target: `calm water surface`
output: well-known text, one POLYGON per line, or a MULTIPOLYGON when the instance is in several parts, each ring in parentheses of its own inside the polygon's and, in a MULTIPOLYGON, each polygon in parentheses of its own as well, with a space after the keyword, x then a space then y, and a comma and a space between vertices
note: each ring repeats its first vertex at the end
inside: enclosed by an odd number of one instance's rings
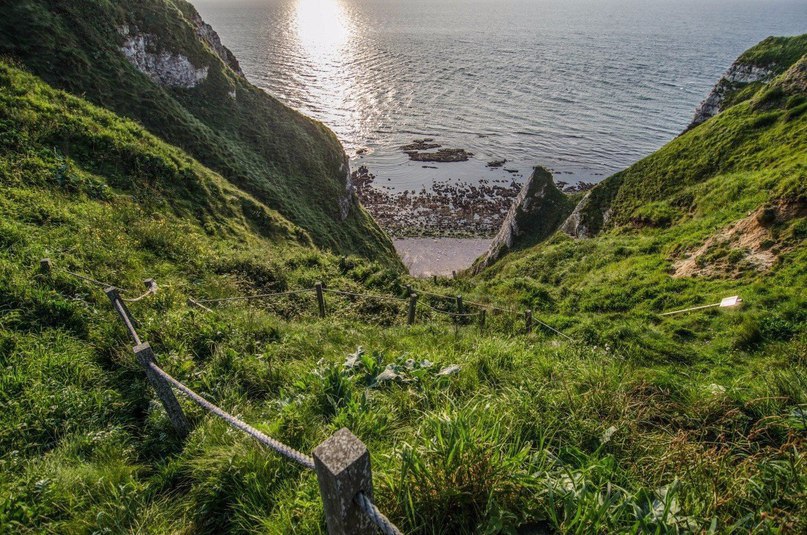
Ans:
POLYGON ((342 0, 194 0, 199 10, 239 59, 249 79, 295 109, 322 121, 337 133, 356 166, 365 162, 378 177, 378 185, 398 190, 428 187, 434 179, 478 180, 512 175, 484 168, 488 159, 507 158, 519 181, 537 163, 554 169, 557 179, 597 181, 654 151, 681 131, 718 77, 741 52, 767 36, 807 32, 807 3, 803 0, 342 0), (476 155, 467 163, 436 165, 437 169, 424 169, 422 163, 410 162, 398 147, 418 137, 434 137, 449 147, 465 148, 476 155), (365 157, 355 156, 358 149, 368 149, 365 157))

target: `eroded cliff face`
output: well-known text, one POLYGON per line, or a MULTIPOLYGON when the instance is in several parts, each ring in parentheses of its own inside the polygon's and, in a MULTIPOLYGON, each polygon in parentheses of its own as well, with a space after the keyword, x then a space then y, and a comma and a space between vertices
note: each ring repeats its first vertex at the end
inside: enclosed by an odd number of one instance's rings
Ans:
POLYGON ((208 45, 231 70, 240 76, 244 78, 239 62, 233 53, 223 45, 217 32, 208 24, 207 24, 195 10, 190 16, 190 22, 194 25, 197 36, 208 45))
POLYGON ((542 167, 537 167, 514 201, 499 231, 486 254, 473 266, 472 271, 477 272, 490 265, 513 248, 530 246, 547 238, 553 234, 573 209, 574 205, 557 187, 550 172, 542 167))
POLYGON ((731 94, 754 82, 768 82, 776 75, 776 71, 771 67, 750 64, 737 60, 721 78, 706 98, 696 110, 695 115, 688 129, 693 128, 719 113, 724 109, 724 105, 731 94))
POLYGON ((120 50, 129 62, 154 82, 166 87, 190 89, 197 86, 207 79, 209 68, 205 66, 196 67, 189 58, 181 54, 165 50, 159 50, 158 44, 159 40, 157 36, 151 34, 139 32, 136 28, 128 25, 124 25, 119 28, 120 34, 125 38, 120 50))

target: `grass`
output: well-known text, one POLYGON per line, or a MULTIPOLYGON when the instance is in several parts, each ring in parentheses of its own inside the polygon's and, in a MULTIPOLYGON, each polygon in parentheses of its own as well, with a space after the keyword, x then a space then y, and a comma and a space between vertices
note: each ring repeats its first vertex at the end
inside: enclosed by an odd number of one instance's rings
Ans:
MULTIPOLYGON (((50 84, 138 122, 154 134, 181 149, 265 206, 306 230, 316 244, 339 254, 363 254, 393 264, 397 262, 391 243, 365 210, 356 205, 343 222, 338 201, 346 196, 347 158, 335 135, 323 125, 296 113, 230 70, 213 51, 197 37, 190 18, 195 8, 182 0, 156 0, 113 2, 82 0, 68 3, 48 0, 24 0, 7 7, 0 23, 0 55, 7 55, 50 84), (155 36, 155 48, 186 56, 196 66, 208 66, 208 78, 194 89, 172 89, 159 86, 127 62, 119 50, 124 38, 117 31, 124 25, 155 36)), ((62 152, 70 156, 70 145, 61 145, 62 152)))
MULTIPOLYGON (((308 229, 295 224, 210 168, 136 124, 52 88, 17 68, 0 66, 0 513, 0 531, 20 533, 325 533, 316 478, 182 400, 194 431, 180 442, 133 357, 126 333, 100 289, 56 269, 50 277, 38 272, 39 259, 135 290, 147 276, 158 280, 159 294, 130 307, 164 369, 221 407, 305 453, 345 426, 369 445, 377 506, 407 533, 601 533, 624 532, 799 533, 807 529, 807 426, 807 343, 805 285, 804 216, 767 223, 780 259, 769 272, 741 266, 729 276, 671 278, 672 261, 767 202, 801 200, 804 117, 779 118, 740 138, 731 136, 733 126, 748 128, 755 117, 730 115, 707 122, 664 150, 646 176, 683 164, 665 152, 700 145, 736 162, 719 174, 706 175, 643 207, 641 225, 631 222, 580 242, 560 236, 510 254, 472 279, 412 281, 388 263, 318 249, 308 229), (321 280, 331 288, 403 296, 403 285, 535 311, 535 317, 573 337, 573 342, 537 324, 532 334, 522 334, 520 317, 490 312, 485 331, 471 322, 458 326, 422 307, 415 327, 404 326, 405 304, 326 294, 329 317, 318 319, 313 294, 256 302, 220 303, 211 314, 187 307, 186 297, 213 298, 308 287, 321 280), (659 318, 657 312, 710 302, 737 292, 746 302, 742 308, 659 318), (364 353, 353 367, 344 364, 360 345, 364 353), (390 382, 379 378, 389 368, 401 376, 390 382), (441 376, 440 371, 455 364, 459 372, 441 376)), ((710 252, 709 262, 719 262, 738 253, 722 245, 710 252)), ((761 99, 736 107, 736 114, 749 114, 755 101, 769 114, 771 100, 761 99)), ((453 302, 422 296, 422 303, 450 311, 453 302)))

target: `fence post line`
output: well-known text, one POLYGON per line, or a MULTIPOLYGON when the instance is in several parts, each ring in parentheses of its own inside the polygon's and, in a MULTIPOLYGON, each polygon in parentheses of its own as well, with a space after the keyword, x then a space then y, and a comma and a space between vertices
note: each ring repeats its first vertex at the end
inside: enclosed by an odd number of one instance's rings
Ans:
POLYGON ((414 293, 410 294, 410 298, 408 312, 408 325, 413 325, 415 322, 416 310, 418 295, 414 293))
POLYGON ((355 501, 356 495, 360 492, 372 500, 372 478, 369 453, 365 445, 346 428, 342 428, 313 451, 313 457, 329 535, 372 535, 376 533, 374 525, 368 516, 364 514, 355 501))
POLYGON ((43 258, 40 262, 40 272, 44 274, 49 274, 52 270, 52 264, 50 258, 43 258))
POLYGON ((191 427, 170 385, 154 372, 149 365, 156 362, 154 354, 149 343, 148 342, 137 345, 133 349, 139 363, 145 368, 146 375, 148 380, 160 399, 163 406, 175 430, 180 438, 184 438, 189 434, 191 427))
POLYGON ((319 318, 325 318, 326 316, 325 300, 323 291, 323 287, 322 282, 317 282, 315 286, 317 299, 319 310, 319 318))
POLYGON ((532 331, 532 311, 533 310, 529 309, 525 311, 525 328, 526 334, 530 334, 532 331))

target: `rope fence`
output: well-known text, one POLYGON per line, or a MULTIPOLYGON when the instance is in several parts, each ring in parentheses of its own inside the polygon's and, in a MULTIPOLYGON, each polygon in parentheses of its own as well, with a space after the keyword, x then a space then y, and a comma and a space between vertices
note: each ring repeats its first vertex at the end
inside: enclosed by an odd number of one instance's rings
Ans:
MULTIPOLYGON (((372 478, 369 453, 364 443, 346 429, 342 428, 315 449, 311 457, 269 436, 212 403, 172 376, 160 367, 149 344, 143 343, 137 331, 137 324, 125 304, 141 301, 157 293, 157 284, 152 278, 144 281, 148 291, 137 297, 126 299, 121 297, 119 288, 88 276, 61 268, 54 268, 50 259, 42 259, 40 265, 42 273, 49 273, 55 269, 103 288, 111 303, 135 345, 134 352, 179 436, 184 438, 191 432, 191 426, 174 394, 174 389, 203 409, 280 455, 316 472, 330 535, 372 534, 376 528, 386 535, 402 535, 401 531, 372 502, 372 478)), ((417 316, 418 294, 413 292, 411 286, 407 287, 408 298, 324 288, 319 281, 314 287, 264 294, 212 299, 187 299, 188 305, 212 312, 205 304, 271 298, 316 292, 320 318, 326 316, 325 294, 408 303, 407 324, 413 325, 417 316)), ((421 294, 456 302, 457 311, 443 310, 422 302, 421 315, 432 312, 458 319, 477 317, 483 328, 487 310, 518 314, 515 310, 494 305, 471 302, 463 303, 461 295, 453 297, 427 292, 421 294), (465 312, 464 305, 481 308, 475 312, 465 312)), ((541 320, 533 317, 531 309, 524 312, 525 331, 530 334, 533 321, 554 333, 572 342, 576 340, 541 320)), ((737 295, 718 303, 662 314, 669 315, 714 307, 737 307, 742 301, 737 295)))
POLYGON ((371 534, 378 528, 383 534, 398 535, 403 533, 372 503, 372 476, 367 448, 361 441, 346 429, 342 429, 315 449, 313 458, 269 436, 212 403, 172 376, 160 367, 149 344, 141 341, 134 322, 116 288, 108 287, 105 291, 136 345, 134 351, 138 361, 145 369, 147 377, 158 395, 177 433, 183 438, 190 433, 190 425, 173 393, 173 388, 208 412, 218 417, 232 427, 245 433, 261 444, 282 456, 316 472, 326 515, 326 521, 330 535, 371 534))
POLYGON ((150 369, 199 406, 218 417, 234 428, 240 430, 254 438, 258 442, 285 457, 309 469, 314 470, 314 462, 312 458, 270 437, 208 401, 188 387, 174 378, 154 363, 150 361, 149 365, 150 369))

